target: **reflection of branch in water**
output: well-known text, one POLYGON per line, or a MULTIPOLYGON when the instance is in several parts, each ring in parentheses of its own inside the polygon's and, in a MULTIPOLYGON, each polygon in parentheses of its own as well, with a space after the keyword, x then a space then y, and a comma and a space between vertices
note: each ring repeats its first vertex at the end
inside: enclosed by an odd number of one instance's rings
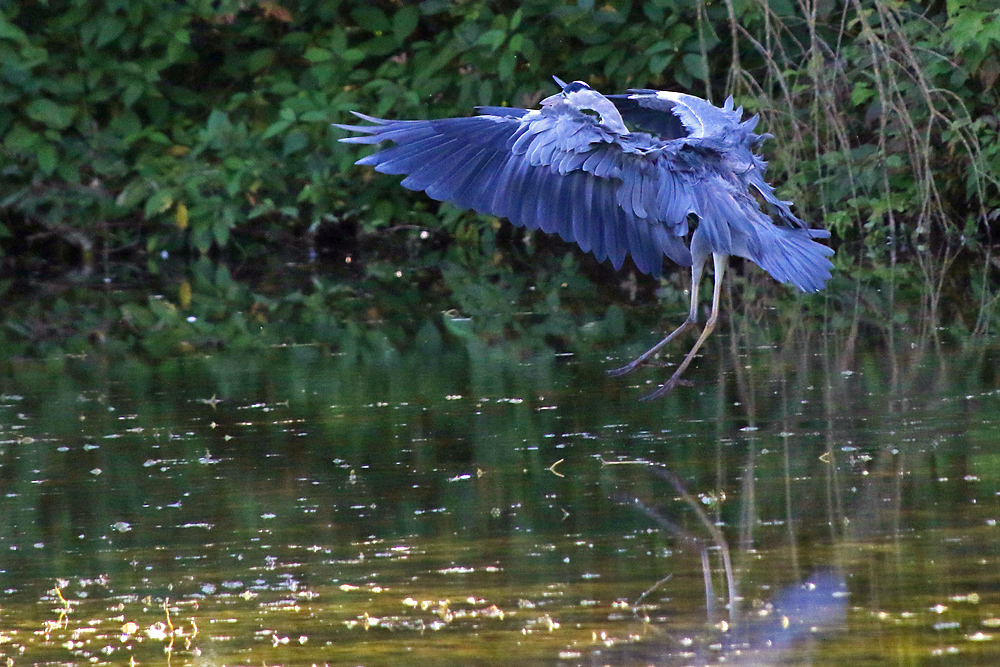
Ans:
MULTIPOLYGON (((706 608, 710 622, 715 622, 717 615, 716 602, 717 598, 712 579, 708 551, 701 539, 664 516, 637 497, 616 494, 615 501, 629 504, 636 507, 679 540, 682 545, 699 554, 701 559, 705 589, 706 608)), ((730 623, 735 620, 736 602, 739 598, 735 582, 729 550, 722 533, 703 511, 696 499, 689 494, 679 478, 671 471, 656 464, 641 462, 648 466, 657 476, 668 481, 685 500, 708 531, 715 545, 722 555, 728 589, 728 604, 730 623)))
POLYGON ((59 617, 56 621, 47 620, 43 622, 44 628, 43 633, 46 639, 49 640, 51 633, 58 629, 68 629, 69 625, 68 615, 71 610, 70 604, 62 594, 61 588, 68 585, 69 581, 60 580, 54 588, 49 592, 54 593, 61 603, 59 610, 59 617))
POLYGON ((170 666, 174 643, 174 627, 170 618, 169 597, 164 600, 163 606, 166 616, 166 621, 169 634, 169 643, 165 650, 167 657, 167 665, 170 666))
MULTIPOLYGON (((684 664, 692 664, 691 656, 707 651, 702 657, 707 662, 724 661, 728 664, 751 667, 775 664, 788 658, 787 653, 795 644, 819 631, 829 630, 843 624, 846 617, 846 583, 843 576, 833 571, 818 571, 808 579, 784 588, 766 605, 742 612, 729 548, 725 536, 717 523, 711 520, 699 501, 686 489, 684 481, 675 473, 661 464, 638 460, 620 462, 643 465, 659 478, 668 482, 690 507, 711 539, 683 527, 635 495, 616 492, 613 497, 618 502, 636 507, 675 539, 679 547, 700 555, 705 582, 706 608, 709 624, 722 631, 721 640, 711 640, 693 653, 685 647, 683 655, 675 655, 676 646, 656 642, 642 641, 620 650, 637 654, 645 664, 670 665, 673 658, 682 659, 684 664), (718 601, 714 593, 709 555, 713 544, 722 556, 728 587, 729 623, 719 622, 716 611, 718 601)), ((657 582, 641 595, 632 608, 636 615, 642 601, 672 578, 672 574, 657 582)), ((619 663, 605 651, 599 656, 605 665, 619 663)), ((628 656, 627 664, 635 663, 634 656, 628 656)), ((692 647, 689 637, 682 646, 692 647)))
MULTIPOLYGON (((648 589, 642 593, 632 606, 633 614, 638 617, 638 610, 643 600, 663 584, 670 580, 674 574, 670 574, 655 583, 648 589)), ((649 621, 648 614, 643 620, 647 623, 649 621)))
POLYGON ((60 615, 58 625, 64 628, 68 628, 68 613, 72 610, 69 603, 62 594, 61 589, 58 585, 54 590, 54 591, 59 599, 63 606, 60 610, 60 615))
MULTIPOLYGON (((636 507, 670 533, 680 540, 681 545, 689 548, 699 554, 701 559, 705 589, 706 605, 707 614, 711 622, 715 621, 717 615, 716 604, 717 599, 711 576, 707 550, 698 538, 662 515, 658 511, 642 502, 639 498, 632 496, 627 497, 623 496, 615 499, 619 502, 627 503, 636 507)), ((650 592, 670 577, 659 582, 640 597, 640 600, 650 592)))
MULTIPOLYGON (((716 546, 722 555, 728 590, 728 606, 731 623, 735 618, 735 610, 736 602, 739 598, 734 576, 729 548, 724 536, 718 527, 704 512, 696 499, 687 491, 679 477, 670 470, 661 465, 653 465, 650 469, 657 476, 669 482, 684 499, 707 530, 716 546)), ((707 556, 703 555, 703 569, 707 564, 707 556)), ((710 583, 710 575, 706 572, 707 582, 710 583)))
MULTIPOLYGON (((160 606, 165 612, 165 622, 158 621, 149 626, 145 631, 146 636, 153 640, 167 642, 163 652, 167 655, 167 666, 171 664, 176 638, 184 638, 185 650, 191 650, 194 639, 198 636, 199 628, 194 618, 190 619, 192 629, 189 633, 185 632, 183 626, 175 626, 171 616, 171 602, 168 596, 160 606)), ((137 630, 138 626, 134 623, 127 623, 123 628, 123 642, 137 630)), ((179 601, 174 604, 183 604, 183 601, 179 601)))

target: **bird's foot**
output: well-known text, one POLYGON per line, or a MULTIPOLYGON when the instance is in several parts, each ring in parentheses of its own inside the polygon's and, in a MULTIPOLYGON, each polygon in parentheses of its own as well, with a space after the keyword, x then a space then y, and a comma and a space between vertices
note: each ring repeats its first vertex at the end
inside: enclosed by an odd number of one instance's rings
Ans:
POLYGON ((692 387, 693 383, 687 380, 676 377, 671 377, 667 382, 662 385, 656 390, 640 399, 641 401, 646 402, 660 398, 664 396, 677 386, 692 387))
POLYGON ((612 377, 616 377, 626 375, 636 370, 642 363, 637 360, 619 368, 607 370, 605 375, 612 377))
POLYGON ((666 363, 648 360, 650 359, 641 357, 622 367, 606 371, 606 375, 613 377, 617 377, 629 374, 634 371, 643 366, 656 367, 662 367, 667 365, 666 363))

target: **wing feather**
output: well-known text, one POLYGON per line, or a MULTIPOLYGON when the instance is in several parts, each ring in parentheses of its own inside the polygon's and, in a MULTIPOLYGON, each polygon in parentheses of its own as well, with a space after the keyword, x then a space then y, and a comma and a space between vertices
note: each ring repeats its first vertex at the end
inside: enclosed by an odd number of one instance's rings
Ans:
POLYGON ((467 191, 470 181, 484 171, 484 164, 488 162, 502 150, 507 138, 510 134, 510 127, 496 126, 483 131, 479 142, 470 145, 467 151, 457 153, 451 160, 455 163, 424 189, 434 199, 453 201, 461 205, 468 206, 465 202, 472 193, 467 191))
POLYGON ((357 134, 340 141, 372 145, 389 140, 392 145, 356 161, 384 173, 404 175, 404 186, 476 211, 507 217, 513 224, 556 234, 620 268, 627 253, 640 271, 660 275, 663 255, 684 266, 693 261, 686 242, 691 221, 698 220, 692 239, 700 252, 737 254, 751 259, 778 280, 808 291, 819 290, 830 276, 832 250, 816 242, 830 233, 811 228, 791 212, 790 203, 779 199, 764 178, 766 164, 753 151, 768 136, 753 134, 756 118, 742 121, 742 109, 734 109, 731 98, 720 108, 688 94, 638 90, 611 98, 624 119, 659 136, 611 131, 595 118, 558 100, 535 110, 481 106, 479 116, 431 120, 391 121, 355 113, 371 125, 336 125, 357 134), (750 190, 758 192, 766 209, 762 210, 750 190))
MULTIPOLYGON (((401 185, 412 190, 425 190, 447 178, 453 173, 461 168, 462 162, 469 158, 477 149, 476 145, 463 144, 456 142, 456 147, 452 150, 441 151, 436 154, 427 162, 401 181, 401 185)), ((433 197, 440 200, 442 197, 433 197)))
POLYGON ((549 203, 545 211, 552 232, 559 234, 562 239, 569 241, 575 241, 572 228, 572 206, 569 200, 570 186, 564 175, 550 169, 550 181, 554 182, 552 191, 547 199, 549 203))
POLYGON ((611 260, 612 264, 616 270, 620 269, 624 261, 626 250, 624 235, 624 211, 617 205, 616 196, 616 189, 608 187, 595 188, 596 195, 594 205, 595 219, 606 221, 595 230, 601 237, 606 256, 611 260))
POLYGON ((554 211, 553 204, 558 195, 560 177, 558 173, 547 168, 537 169, 536 177, 539 184, 539 194, 535 199, 535 213, 538 228, 547 233, 558 233, 557 218, 553 215, 554 211))
MULTIPOLYGON (((692 261, 685 242, 690 213, 699 217, 698 229, 714 251, 733 252, 734 246, 729 227, 739 224, 755 201, 747 195, 735 196, 732 184, 720 180, 704 166, 721 160, 716 145, 684 138, 676 145, 651 140, 611 138, 587 115, 580 118, 511 111, 467 118, 424 121, 389 121, 362 116, 373 125, 340 127, 362 133, 345 141, 373 144, 389 139, 394 144, 357 161, 385 173, 405 175, 402 185, 477 211, 507 217, 513 224, 556 234, 620 268, 627 253, 640 271, 659 275, 664 255, 683 266, 692 261), (705 188, 705 181, 715 178, 717 187, 705 188)), ((740 241, 752 258, 780 279, 811 289, 820 281, 823 272, 811 268, 813 236, 780 238, 788 254, 780 261, 769 257, 765 239, 752 230, 743 232, 740 241)), ((750 169, 746 186, 757 189, 775 212, 783 215, 788 203, 777 199, 758 171, 750 169)))
POLYGON ((493 152, 485 157, 475 171, 470 171, 468 179, 460 188, 454 199, 456 205, 470 208, 480 213, 489 213, 496 185, 495 174, 502 168, 505 158, 504 154, 493 152))
POLYGON ((428 195, 434 198, 448 201, 460 207, 481 211, 480 199, 483 193, 483 174, 495 161, 497 155, 494 151, 482 150, 470 157, 461 170, 454 172, 447 180, 436 184, 427 190, 428 195), (435 197, 431 194, 432 189, 436 189, 436 195, 447 195, 435 197))
POLYGON ((518 156, 508 154, 506 163, 497 182, 496 189, 489 211, 495 215, 506 217, 516 225, 523 226, 515 212, 520 205, 523 197, 524 180, 530 167, 518 156))
POLYGON ((356 164, 374 166, 378 172, 394 175, 408 174, 427 161, 427 155, 443 149, 441 137, 437 135, 432 135, 418 140, 411 144, 398 144, 392 147, 357 160, 356 164))
POLYGON ((583 172, 574 172, 566 175, 574 182, 576 196, 573 197, 573 209, 572 230, 573 236, 583 250, 592 252, 599 261, 604 260, 603 244, 599 242, 600 237, 592 232, 599 226, 591 224, 592 218, 592 208, 596 178, 586 176, 583 172))

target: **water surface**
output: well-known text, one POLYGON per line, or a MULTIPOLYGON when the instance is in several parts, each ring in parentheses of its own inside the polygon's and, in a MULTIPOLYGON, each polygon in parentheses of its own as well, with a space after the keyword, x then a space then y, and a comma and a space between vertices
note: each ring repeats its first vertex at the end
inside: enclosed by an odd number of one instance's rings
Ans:
POLYGON ((694 665, 698 664, 993 665, 1000 661, 1000 469, 996 346, 956 344, 903 332, 858 336, 858 326, 812 331, 792 327, 767 340, 755 319, 736 314, 688 374, 693 384, 656 403, 638 402, 670 369, 645 369, 624 380, 602 374, 655 339, 656 332, 609 352, 512 354, 507 347, 470 337, 458 345, 422 340, 403 352, 327 351, 311 346, 276 348, 265 354, 194 355, 157 362, 70 356, 58 361, 10 361, 0 381, 0 649, 8 664, 337 665, 694 665))

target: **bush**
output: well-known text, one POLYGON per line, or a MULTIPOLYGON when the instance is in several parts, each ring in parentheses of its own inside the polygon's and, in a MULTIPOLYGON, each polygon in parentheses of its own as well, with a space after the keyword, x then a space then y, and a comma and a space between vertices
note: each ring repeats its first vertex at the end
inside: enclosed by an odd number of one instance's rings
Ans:
POLYGON ((477 104, 533 105, 552 88, 548 75, 587 80, 606 92, 632 87, 678 89, 719 100, 725 92, 766 117, 763 127, 779 137, 765 148, 773 154, 772 175, 805 218, 822 221, 878 263, 909 249, 932 284, 963 245, 989 239, 989 225, 1000 211, 997 78, 1000 74, 1000 12, 987 0, 956 0, 926 8, 893 0, 854 0, 822 4, 811 16, 785 0, 729 0, 719 3, 535 0, 398 3, 322 0, 285 4, 275 1, 54 0, 47 3, 8 3, 0 11, 0 245, 9 260, 42 255, 60 263, 121 251, 154 259, 165 251, 259 256, 277 244, 307 246, 323 231, 338 244, 388 228, 442 228, 459 236, 461 249, 446 257, 475 266, 493 254, 498 237, 492 220, 458 212, 398 187, 397 180, 352 167, 358 148, 335 143, 344 134, 329 123, 350 121, 349 110, 396 117, 467 115, 477 104))
POLYGON ((772 147, 797 199, 826 217, 840 235, 896 236, 902 223, 910 233, 927 234, 932 222, 983 221, 997 208, 996 80, 1000 69, 1000 16, 986 1, 949 3, 947 11, 916 13, 917 7, 883 0, 827 4, 823 13, 802 17, 791 3, 760 0, 712 5, 656 0, 635 7, 629 2, 423 2, 418 5, 386 2, 215 2, 165 3, 148 0, 97 2, 79 1, 10 4, 0 16, 3 91, 0 130, 4 158, 2 200, 6 234, 32 227, 91 249, 96 235, 113 249, 141 241, 148 250, 227 247, 233 232, 263 227, 304 232, 354 215, 366 229, 404 218, 428 225, 436 205, 424 202, 411 214, 412 197, 383 177, 357 187, 371 175, 349 169, 355 151, 332 143, 341 134, 328 126, 356 108, 378 115, 412 116, 467 114, 477 104, 533 105, 549 86, 548 74, 587 79, 601 89, 648 86, 712 95, 733 90, 753 108, 768 111, 767 126, 782 139, 772 147))

